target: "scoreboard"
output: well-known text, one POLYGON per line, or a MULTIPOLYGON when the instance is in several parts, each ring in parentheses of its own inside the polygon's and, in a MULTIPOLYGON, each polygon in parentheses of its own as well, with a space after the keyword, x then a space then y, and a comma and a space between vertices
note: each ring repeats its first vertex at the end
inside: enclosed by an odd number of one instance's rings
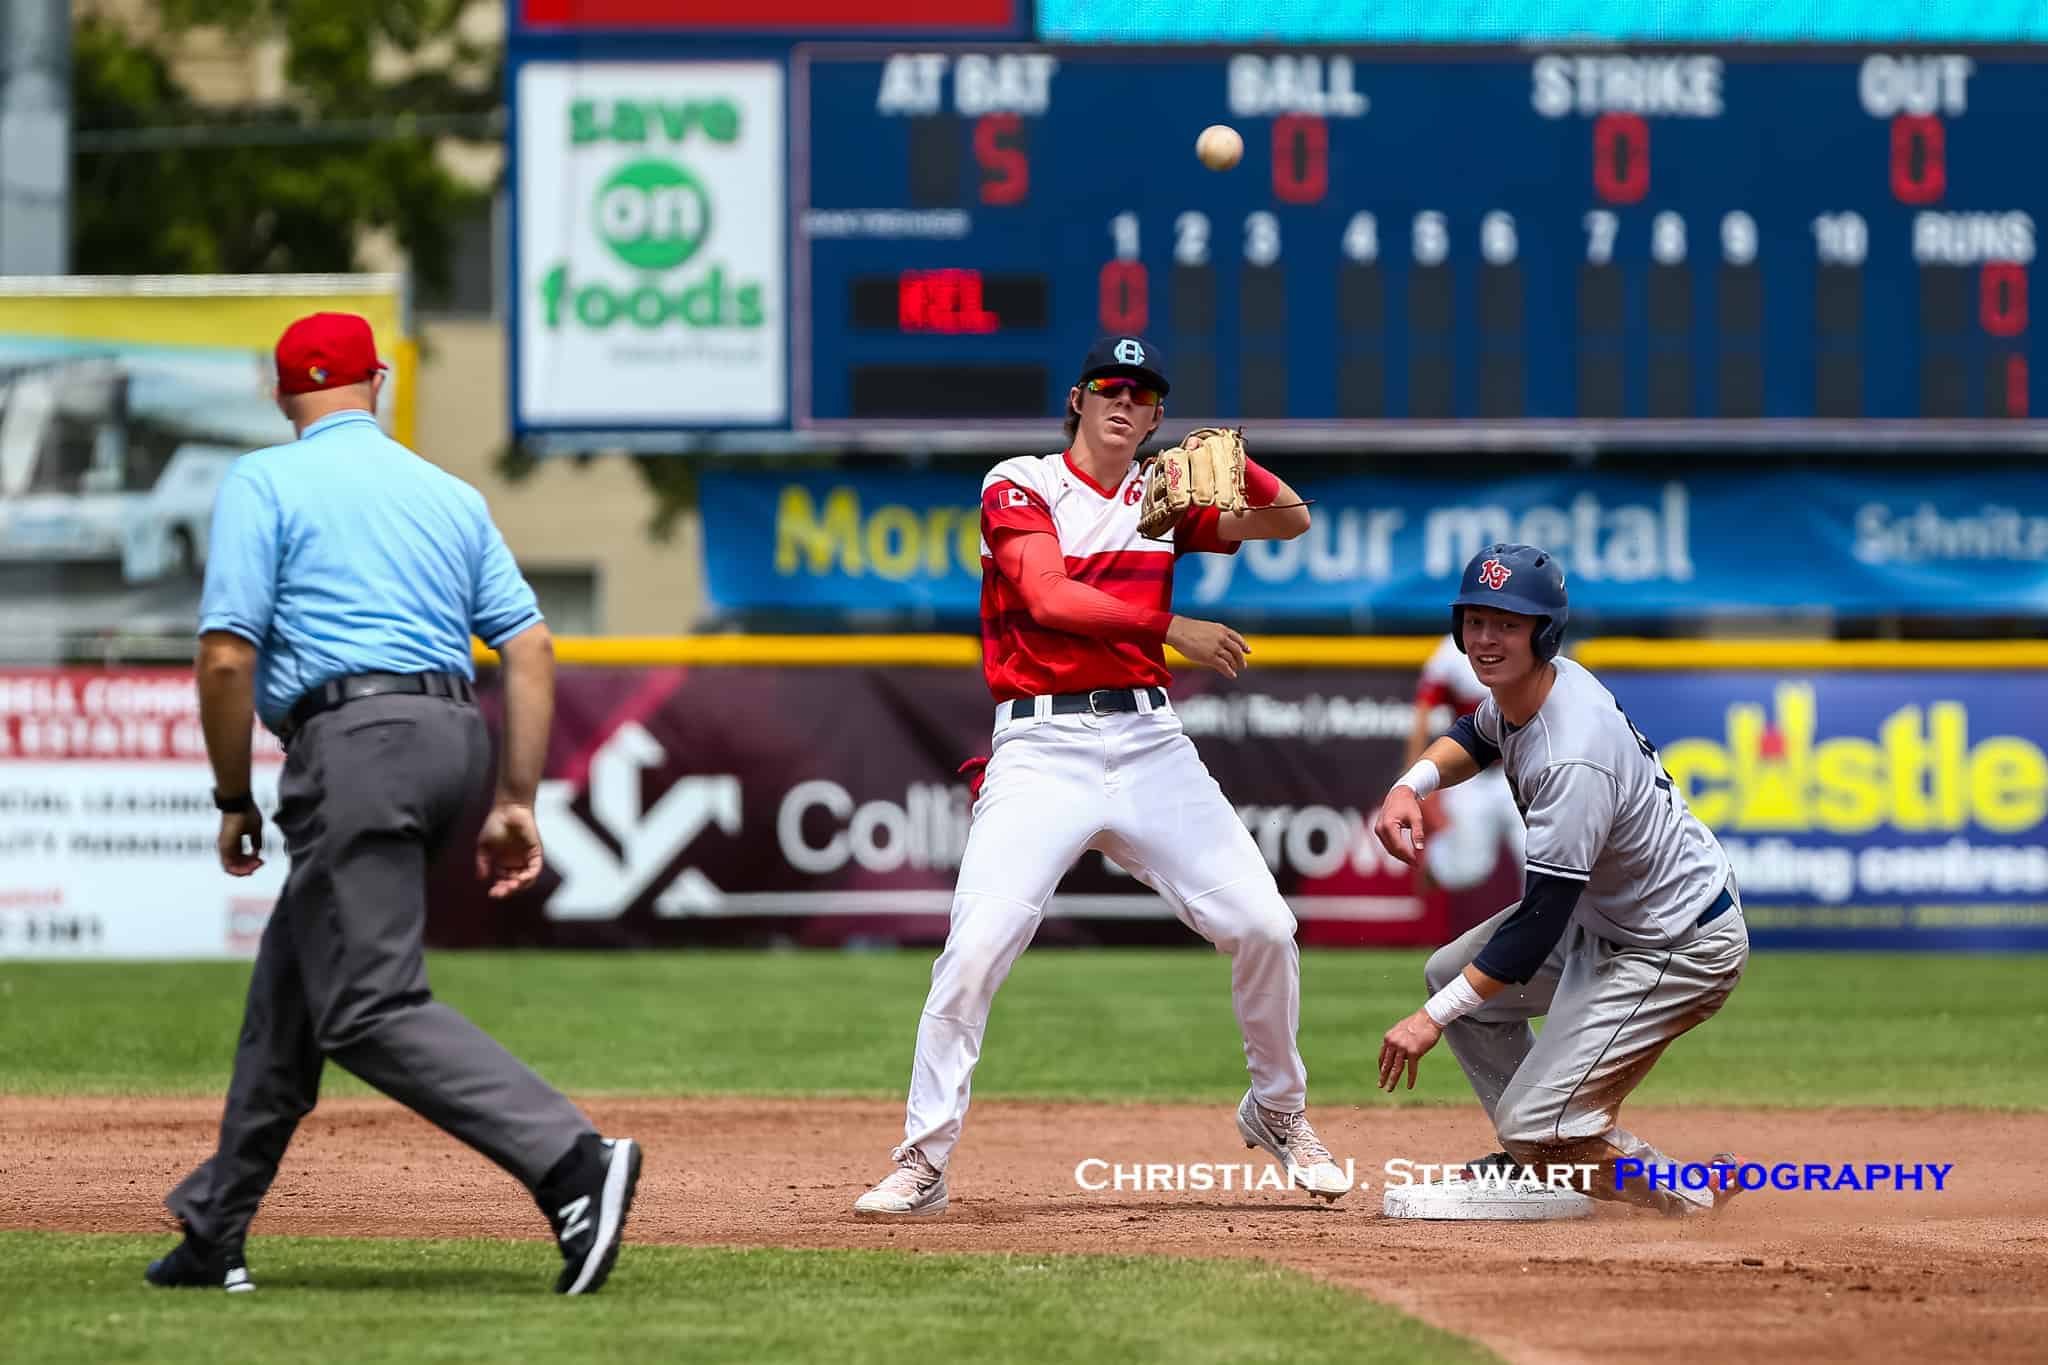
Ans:
POLYGON ((1082 351, 1100 333, 1142 332, 1166 353, 1173 420, 1256 421, 1263 437, 1363 441, 1415 431, 1589 431, 1717 441, 1934 437, 2029 444, 2048 394, 2031 352, 2030 288, 2038 219, 2048 210, 2048 65, 2027 54, 1904 50, 1237 50, 799 45, 790 61, 792 423, 814 431, 1043 424, 1060 413, 1082 351), (1212 173, 1193 156, 1198 133, 1215 122, 1238 128, 1248 151, 1234 170, 1212 173))

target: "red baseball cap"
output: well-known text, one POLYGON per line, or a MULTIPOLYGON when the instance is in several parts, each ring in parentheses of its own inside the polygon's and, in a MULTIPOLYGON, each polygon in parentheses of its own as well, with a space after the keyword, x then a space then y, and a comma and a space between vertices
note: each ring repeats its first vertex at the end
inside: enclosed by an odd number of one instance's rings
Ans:
POLYGON ((301 394, 370 381, 374 374, 387 368, 378 358, 371 328, 364 318, 355 314, 320 312, 297 320, 284 331, 275 348, 275 363, 279 393, 301 394))

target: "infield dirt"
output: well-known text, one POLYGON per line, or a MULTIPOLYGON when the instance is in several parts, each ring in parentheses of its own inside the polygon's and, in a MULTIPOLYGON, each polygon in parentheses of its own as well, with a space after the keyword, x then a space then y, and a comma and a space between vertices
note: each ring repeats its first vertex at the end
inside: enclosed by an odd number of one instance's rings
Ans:
MULTIPOLYGON (((1386 1161, 1458 1161, 1490 1150, 1486 1125, 1472 1109, 1319 1107, 1310 1113, 1327 1143, 1371 1184, 1331 1208, 1273 1190, 1139 1193, 1081 1189, 1075 1167, 1087 1157, 1114 1163, 1261 1163, 1236 1139, 1230 1106, 1113 1106, 990 1101, 976 1106, 950 1176, 952 1207, 943 1218, 879 1224, 852 1216, 851 1199, 884 1172, 901 1105, 871 1101, 598 1099, 587 1106, 605 1132, 638 1137, 649 1153, 620 1277, 631 1275, 630 1242, 982 1252, 1160 1254, 1268 1259, 1350 1288, 1482 1341, 1511 1361, 2039 1360, 2048 1332, 2048 1115, 1924 1110, 1632 1109, 1627 1126, 1682 1159, 1731 1148, 1753 1162, 1954 1162, 1943 1192, 1750 1192, 1717 1217, 1679 1222, 1611 1206, 1589 1221, 1542 1224, 1439 1224, 1385 1220, 1378 1211, 1386 1161)), ((254 1234, 543 1238, 546 1225, 506 1175, 404 1110, 379 1099, 328 1101, 303 1124, 254 1234)), ((210 1148, 219 1111, 216 1100, 0 1098, 0 1227, 131 1233, 169 1227, 159 1199, 210 1148)))

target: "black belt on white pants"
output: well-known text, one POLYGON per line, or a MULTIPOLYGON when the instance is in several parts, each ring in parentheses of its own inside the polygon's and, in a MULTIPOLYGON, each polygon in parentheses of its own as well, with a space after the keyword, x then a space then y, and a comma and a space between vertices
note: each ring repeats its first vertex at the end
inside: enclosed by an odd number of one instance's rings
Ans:
POLYGON ((1072 714, 1100 715, 1166 709, 1166 696, 1162 689, 1156 687, 1095 689, 1090 691, 1013 699, 997 706, 997 724, 1014 723, 1030 719, 1072 714))

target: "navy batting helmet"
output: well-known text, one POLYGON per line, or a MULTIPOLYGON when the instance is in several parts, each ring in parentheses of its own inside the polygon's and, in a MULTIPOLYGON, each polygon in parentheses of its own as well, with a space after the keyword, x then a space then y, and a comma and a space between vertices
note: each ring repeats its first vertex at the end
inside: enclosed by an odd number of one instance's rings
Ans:
POLYGON ((1463 653, 1462 608, 1469 606, 1483 606, 1544 619, 1531 641, 1534 656, 1547 661, 1559 652, 1569 616, 1563 570, 1555 558, 1539 548, 1523 544, 1495 543, 1481 550, 1466 565, 1460 591, 1452 605, 1452 637, 1458 649, 1463 653))

